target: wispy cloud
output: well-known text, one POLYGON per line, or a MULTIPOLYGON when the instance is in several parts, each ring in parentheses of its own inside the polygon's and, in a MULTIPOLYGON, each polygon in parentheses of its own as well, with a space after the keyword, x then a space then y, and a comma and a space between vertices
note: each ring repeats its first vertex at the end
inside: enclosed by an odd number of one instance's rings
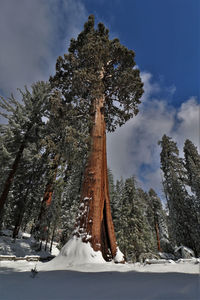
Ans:
POLYGON ((26 84, 28 85, 35 81, 43 79, 48 79, 49 75, 53 72, 57 56, 63 54, 67 49, 70 39, 79 33, 87 17, 87 13, 85 8, 81 1, 65 0, 50 0, 46 1, 36 0, 32 1, 22 0, 2 0, 0 12, 0 38, 1 42, 0 61, 0 91, 7 96, 17 88, 21 88, 26 84))
MULTIPOLYGON (((189 138, 195 145, 199 145, 199 116, 200 106, 197 102, 196 98, 192 97, 182 104, 180 108, 176 108, 171 106, 167 103, 167 99, 159 99, 159 93, 162 88, 159 84, 153 81, 152 74, 145 72, 142 76, 145 92, 143 98, 143 103, 140 107, 140 113, 122 127, 117 129, 114 133, 108 135, 108 163, 116 178, 125 177, 136 175, 145 189, 152 187, 160 194, 162 189, 161 183, 160 160, 160 148, 157 144, 164 134, 171 136, 182 150, 185 139, 189 138)), ((169 97, 172 92, 171 86, 169 89, 169 97)), ((174 93, 175 88, 172 89, 174 93)))
MULTIPOLYGON (((177 121, 178 119, 177 125, 173 133, 173 137, 177 140, 179 146, 182 150, 182 145, 184 144, 185 138, 185 137, 190 139, 197 146, 199 151, 200 151, 200 105, 198 102, 196 97, 191 97, 188 101, 184 102, 181 106, 177 112, 177 121)), ((182 156, 182 151, 180 153, 182 156)))

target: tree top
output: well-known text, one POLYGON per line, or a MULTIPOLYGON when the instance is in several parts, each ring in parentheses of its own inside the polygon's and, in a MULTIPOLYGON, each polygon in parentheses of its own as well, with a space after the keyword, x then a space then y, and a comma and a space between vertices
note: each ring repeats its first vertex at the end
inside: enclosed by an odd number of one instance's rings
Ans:
POLYGON ((109 39, 109 31, 101 22, 95 29, 95 23, 94 16, 90 15, 87 22, 85 23, 83 31, 78 35, 77 39, 72 39, 67 53, 57 59, 56 70, 56 74, 49 79, 54 88, 60 90, 66 102, 80 108, 86 114, 91 113, 91 108, 94 102, 94 100, 103 96, 105 100, 104 103, 104 114, 108 131, 114 131, 117 125, 121 126, 132 117, 138 113, 138 107, 143 91, 143 84, 140 77, 139 69, 136 68, 136 64, 134 59, 135 55, 134 51, 127 48, 120 43, 119 39, 116 38, 112 40, 109 39))

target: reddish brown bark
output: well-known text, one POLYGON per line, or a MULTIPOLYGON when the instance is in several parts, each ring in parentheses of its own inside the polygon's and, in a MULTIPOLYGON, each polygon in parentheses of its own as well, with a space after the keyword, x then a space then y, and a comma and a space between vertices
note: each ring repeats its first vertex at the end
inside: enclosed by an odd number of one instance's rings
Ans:
POLYGON ((43 198, 41 205, 40 213, 38 217, 38 225, 37 225, 35 230, 37 231, 41 231, 42 234, 45 233, 47 228, 46 227, 43 223, 47 222, 46 221, 46 217, 47 211, 51 203, 53 194, 55 181, 56 179, 58 167, 60 159, 60 155, 56 155, 54 159, 53 165, 51 169, 52 176, 50 176, 50 178, 46 186, 43 198))
POLYGON ((4 188, 0 198, 0 217, 1 217, 3 213, 3 209, 7 199, 8 194, 10 190, 10 188, 12 184, 14 177, 15 174, 20 161, 21 157, 23 153, 24 147, 25 149, 26 138, 25 138, 20 147, 17 154, 13 164, 11 168, 11 170, 4 185, 4 188))
POLYGON ((158 225, 156 222, 155 226, 157 241, 157 247, 159 252, 161 252, 160 239, 159 234, 159 230, 158 225))
POLYGON ((75 228, 74 234, 81 238, 85 242, 90 242, 93 249, 96 251, 100 250, 105 260, 109 260, 115 257, 117 250, 117 246, 111 212, 108 185, 107 167, 106 148, 106 128, 103 111, 104 99, 103 97, 100 99, 96 99, 94 107, 93 125, 91 131, 91 149, 89 154, 88 161, 85 171, 82 189, 80 209, 75 228))

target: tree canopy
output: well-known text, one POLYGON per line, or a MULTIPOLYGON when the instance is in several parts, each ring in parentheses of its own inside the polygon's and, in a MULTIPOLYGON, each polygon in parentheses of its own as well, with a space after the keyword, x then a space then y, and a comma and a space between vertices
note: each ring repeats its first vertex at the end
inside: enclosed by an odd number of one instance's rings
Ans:
POLYGON ((72 38, 68 54, 64 54, 64 57, 59 56, 56 66, 56 72, 55 76, 50 78, 50 82, 56 90, 60 90, 63 96, 63 102, 79 107, 82 115, 86 115, 94 113, 94 109, 93 104, 95 99, 99 97, 103 94, 105 98, 104 105, 104 114, 106 122, 107 131, 114 131, 117 125, 121 126, 134 115, 138 113, 138 105, 143 92, 143 84, 140 77, 140 73, 136 66, 134 59, 135 55, 134 51, 128 49, 120 43, 118 39, 109 40, 109 30, 101 23, 98 24, 97 29, 95 29, 94 16, 91 15, 85 24, 84 29, 78 36, 76 40, 72 38))

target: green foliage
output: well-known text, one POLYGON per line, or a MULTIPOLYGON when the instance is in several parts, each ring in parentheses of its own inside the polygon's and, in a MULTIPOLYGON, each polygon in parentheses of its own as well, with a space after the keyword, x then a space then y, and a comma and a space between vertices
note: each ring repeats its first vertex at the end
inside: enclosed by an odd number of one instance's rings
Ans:
POLYGON ((137 188, 135 179, 131 177, 124 182, 121 180, 116 183, 115 191, 115 195, 112 200, 111 205, 113 213, 113 218, 118 244, 121 250, 125 255, 128 260, 134 261, 138 261, 142 254, 151 252, 152 253, 156 252, 156 244, 154 232, 151 227, 147 215, 147 203, 146 194, 141 188, 137 188))
POLYGON ((45 176, 46 160, 43 156, 39 151, 35 144, 30 144, 25 150, 22 158, 19 164, 7 201, 4 213, 3 221, 5 227, 11 227, 16 225, 18 219, 21 218, 20 225, 23 227, 37 216, 38 212, 38 207, 40 207, 40 203, 43 192, 45 181, 45 176))
POLYGON ((194 192, 195 193, 198 200, 200 203, 200 156, 197 150, 197 148, 191 141, 187 139, 185 142, 184 148, 185 160, 185 167, 187 171, 187 177, 188 181, 187 181, 189 186, 191 187, 193 193, 194 192))
POLYGON ((138 113, 138 105, 143 92, 143 85, 140 78, 139 70, 135 68, 134 52, 121 45, 118 39, 109 40, 108 29, 106 29, 102 23, 98 24, 97 30, 94 26, 94 17, 90 16, 84 27, 84 29, 78 36, 77 40, 72 38, 68 54, 58 58, 56 66, 56 72, 55 76, 50 78, 51 85, 55 90, 59 90, 63 96, 63 102, 67 103, 73 107, 79 108, 82 118, 90 116, 93 112, 93 106, 95 98, 105 97, 104 113, 108 131, 114 131, 117 125, 122 125, 134 115, 138 113))
POLYGON ((47 116, 47 110, 48 98, 50 90, 48 84, 44 82, 38 82, 32 85, 32 92, 29 92, 25 86, 25 91, 19 90, 21 97, 20 101, 16 100, 13 95, 7 100, 1 97, 0 106, 6 113, 0 111, 0 115, 1 114, 7 117, 8 124, 2 124, 0 128, 0 151, 2 155, 1 157, 3 163, 11 165, 11 163, 14 159, 20 145, 26 140, 27 143, 33 143, 37 142, 40 137, 41 130, 44 125, 43 118, 47 116))
MULTIPOLYGON (((43 119, 46 115, 48 103, 48 99, 50 90, 50 84, 43 82, 38 82, 32 85, 32 92, 29 92, 25 86, 25 91, 19 90, 21 97, 21 101, 16 100, 13 95, 7 100, 1 97, 0 107, 7 113, 1 112, 2 115, 8 119, 8 123, 1 126, 1 139, 0 152, 2 152, 2 160, 4 161, 0 173, 2 173, 4 167, 6 171, 0 184, 1 198, 1 215, 2 213, 2 209, 5 205, 5 202, 9 196, 8 192, 10 191, 15 176, 21 160, 22 160, 24 151, 33 144, 38 145, 42 129, 44 125, 43 119), (8 159, 5 161, 6 155, 8 159)), ((1 223, 2 221, 2 215, 1 217, 1 223)))
POLYGON ((190 190, 191 189, 190 199, 190 203, 191 217, 194 224, 192 234, 193 238, 195 242, 195 246, 194 251, 195 249, 199 256, 200 254, 200 243, 199 239, 200 225, 200 155, 197 150, 197 148, 191 141, 187 139, 185 142, 184 148, 185 164, 184 164, 187 171, 187 174, 186 183, 190 190))
POLYGON ((71 236, 74 229, 74 227, 80 200, 80 195, 81 187, 83 176, 84 166, 81 162, 81 157, 78 157, 80 158, 75 161, 74 162, 72 168, 65 173, 65 177, 64 179, 65 181, 61 199, 61 208, 60 219, 62 232, 61 241, 60 241, 62 246, 68 241, 71 236))
POLYGON ((164 179, 163 183, 169 209, 169 232, 174 243, 179 246, 184 245, 189 247, 193 249, 197 254, 199 251, 197 245, 197 232, 199 227, 197 214, 195 208, 194 201, 194 197, 188 193, 187 187, 188 179, 187 172, 183 159, 179 158, 179 151, 177 147, 175 142, 170 138, 164 135, 162 139, 159 143, 162 147, 161 156, 161 168, 164 174, 164 179))
POLYGON ((156 227, 158 228, 158 232, 159 236, 158 238, 160 242, 161 247, 161 251, 166 252, 173 252, 172 248, 170 244, 168 233, 167 221, 167 217, 162 205, 160 198, 158 196, 155 191, 151 188, 148 193, 147 201, 148 205, 147 216, 152 229, 154 232, 155 236, 157 236, 156 227))

